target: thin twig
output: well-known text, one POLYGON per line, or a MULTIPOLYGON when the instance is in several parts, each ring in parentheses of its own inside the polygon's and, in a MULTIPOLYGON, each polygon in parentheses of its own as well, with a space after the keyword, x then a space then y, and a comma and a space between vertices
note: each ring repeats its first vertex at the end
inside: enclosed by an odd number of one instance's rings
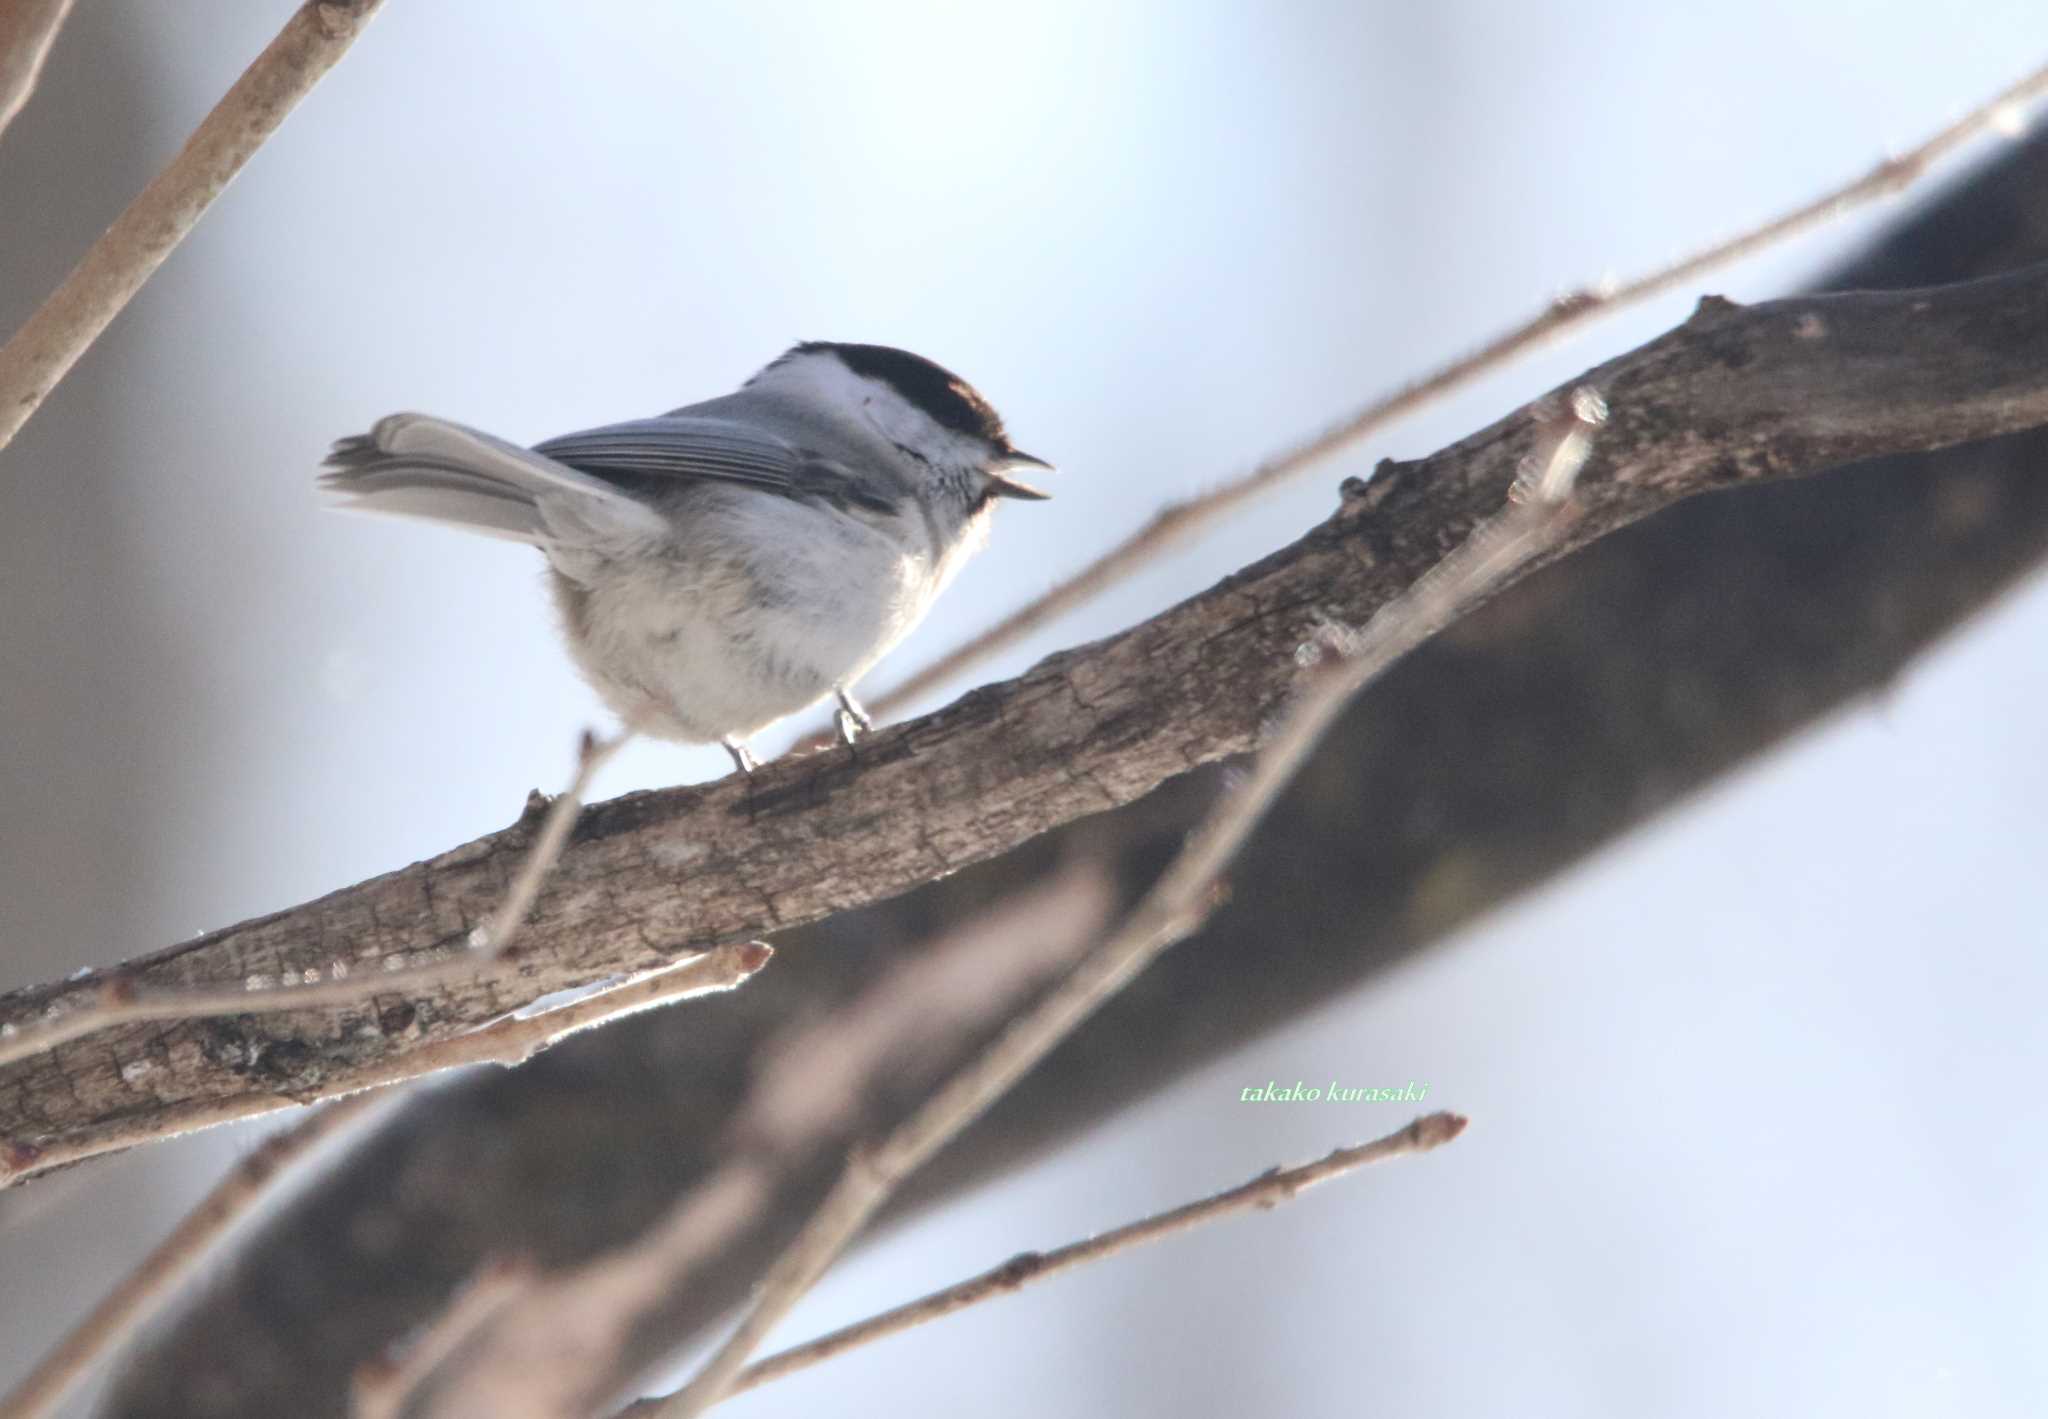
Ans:
POLYGON ((388 1060, 382 1076, 370 1079, 363 1087, 384 1087, 445 1069, 481 1064, 515 1067, 576 1034, 624 1017, 700 995, 731 989, 748 980, 770 961, 774 953, 765 942, 750 941, 713 948, 668 968, 533 1015, 510 1017, 469 1033, 424 1045, 402 1061, 388 1060))
MULTIPOLYGON (((756 1362, 739 1373, 728 1394, 738 1394, 861 1347, 1076 1268, 1244 1210, 1272 1208, 1311 1187, 1373 1163, 1433 1149, 1461 1135, 1468 1121, 1460 1115, 1441 1112, 1418 1118, 1399 1131, 1368 1144, 1339 1149, 1317 1161, 1289 1169, 1272 1169, 1241 1185, 1049 1252, 1025 1252, 979 1275, 756 1362)), ((621 1416, 654 1416, 654 1401, 642 1401, 623 1410, 621 1416)))
MULTIPOLYGON (((403 1055, 385 1055, 356 1068, 337 1070, 347 1091, 383 1088, 446 1069, 481 1064, 515 1066, 573 1034, 646 1009, 737 987, 765 965, 773 954, 763 943, 751 941, 718 947, 688 958, 679 964, 534 1015, 509 1017, 452 1037, 424 1044, 403 1055)), ((290 1105, 271 1090, 257 1090, 220 1099, 195 1102, 165 1119, 138 1122, 118 1119, 102 1128, 82 1130, 39 1144, 0 1148, 0 1187, 24 1173, 42 1173, 126 1146, 275 1112, 290 1105)))
POLYGON ((569 787, 549 804, 539 832, 499 908, 486 924, 472 932, 466 947, 442 953, 391 953, 381 957, 380 968, 357 971, 337 958, 325 980, 309 970, 304 978, 271 980, 255 977, 236 987, 150 988, 118 975, 106 981, 95 996, 29 1024, 0 1026, 0 1065, 48 1050, 76 1038, 118 1024, 355 1004, 395 990, 416 990, 484 969, 511 949, 546 877, 560 857, 594 776, 632 737, 627 729, 607 740, 598 740, 586 730, 579 749, 577 769, 569 787))
POLYGON ((182 149, 102 235, 65 280, 0 351, 0 449, 5 447, 90 345, 112 321, 293 108, 344 53, 383 0, 309 0, 297 12, 205 118, 182 149))
POLYGON ((378 1358, 360 1366, 353 1377, 351 1419, 399 1419, 407 1400, 423 1381, 472 1335, 529 1288, 535 1273, 531 1262, 522 1258, 501 1258, 486 1264, 412 1342, 400 1360, 378 1358))
POLYGON ((1251 472, 1196 497, 1167 505, 1130 536, 1048 591, 894 687, 865 702, 875 717, 892 714, 1109 588, 1233 508, 1276 487, 1337 452, 1601 316, 1679 288, 1712 269, 1746 257, 1909 186, 1938 161, 1983 132, 2016 132, 2026 107, 2048 93, 2048 65, 2026 76, 1903 154, 1885 160, 1859 178, 1749 230, 1628 281, 1577 290, 1562 297, 1522 325, 1359 410, 1314 437, 1259 464, 1251 472))
POLYGON ((57 34, 71 8, 71 0, 0 0, 0 134, 5 130, 31 97, 57 34))
POLYGON ((240 1162, 135 1270, 117 1285, 0 1403, 0 1419, 37 1419, 49 1413, 98 1360, 141 1326, 231 1227, 250 1210, 285 1169, 365 1111, 376 1099, 367 1092, 336 1101, 312 1113, 294 1127, 266 1139, 240 1162))
POLYGON ((1126 922, 1049 995, 1012 1023, 984 1053, 954 1076, 873 1151, 855 1151, 838 1183, 767 1274, 739 1325, 687 1385, 647 1413, 666 1419, 691 1419, 720 1400, 755 1347, 813 1285, 899 1184, 970 1123, 1160 952, 1197 929, 1215 898, 1222 873, 1346 705, 1390 665, 1508 580, 1531 559, 1554 546, 1573 518, 1572 488, 1606 410, 1596 392, 1575 391, 1560 435, 1543 467, 1525 469, 1505 510, 1495 515, 1357 632, 1328 627, 1320 645, 1303 646, 1298 659, 1315 672, 1265 748, 1255 756, 1243 783, 1204 821, 1126 922))

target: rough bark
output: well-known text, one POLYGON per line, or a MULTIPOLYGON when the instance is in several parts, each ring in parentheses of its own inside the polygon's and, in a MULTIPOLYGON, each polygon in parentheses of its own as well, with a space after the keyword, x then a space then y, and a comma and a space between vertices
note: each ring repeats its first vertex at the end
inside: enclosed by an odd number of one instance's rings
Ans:
MULTIPOLYGON (((1131 802, 1192 767, 1252 748, 1295 683, 1295 652, 1326 622, 1362 624, 1501 506, 1520 467, 1547 452, 1564 396, 1551 395, 1424 461, 1383 465, 1370 483, 1349 482, 1339 512, 1299 540, 1130 631, 1048 658, 1018 679, 977 690, 944 710, 864 739, 857 750, 800 757, 703 787, 634 794, 590 808, 539 898, 519 946, 464 978, 350 1007, 113 1026, 0 1071, 0 1135, 14 1171, 276 1102, 314 1100, 358 1087, 371 1067, 563 988, 670 963, 679 952, 781 931, 899 894, 1076 819, 1131 802)), ((1568 552, 1698 492, 1818 471, 1871 456, 1943 447, 2048 424, 2048 264, 1941 288, 1806 296, 1745 307, 1709 298, 1683 326, 1584 375, 1611 409, 1580 479, 1568 552)), ((17 1027, 100 994, 107 982, 186 985, 377 971, 386 953, 458 950, 503 898, 530 844, 528 822, 288 911, 225 929, 112 972, 29 991, 0 1009, 17 1027)))
MULTIPOLYGON (((952 1191, 1140 1096, 1149 1087, 1354 983, 1857 693, 1882 684, 1912 654, 2036 563, 2048 538, 2048 485, 2035 475, 2044 441, 2032 436, 1856 469, 1853 474, 1688 503, 1545 572, 1413 658, 1366 697, 1234 874, 1234 902, 1075 1039, 926 1175, 922 1196, 952 1191), (1113 1076, 1114 1092, 1080 1086, 1113 1076)), ((781 1022, 839 1001, 923 937, 1075 850, 1112 861, 1130 891, 1155 871, 1208 793, 1197 774, 1118 812, 1095 817, 897 900, 781 935, 778 969, 714 1009, 632 1022, 509 1076, 477 1079, 418 1101, 330 1179, 253 1239, 242 1260, 131 1373, 105 1412, 120 1415, 338 1413, 339 1378, 360 1358, 432 1309, 486 1251, 515 1245, 560 1262, 630 1234, 708 1166, 726 1111, 781 1022)), ((2048 255, 2048 148, 2037 142, 1901 233, 1844 283, 1884 285, 1953 278, 2048 255)), ((738 1249, 645 1346, 650 1355, 740 1295, 774 1236, 738 1249)), ((1373 519, 1340 518, 1311 537, 1360 537, 1425 491, 1413 471, 1384 484, 1373 519)), ((787 1192, 793 1206, 828 1181, 833 1158, 791 1159, 787 1192)), ((861 1128, 891 1119, 920 1082, 909 1076, 871 1100, 861 1128)), ((1328 569, 1359 578, 1389 563, 1345 556, 1328 569)), ((1403 545, 1366 543, 1373 559, 1394 559, 1403 545)), ((811 772, 784 764, 785 796, 811 772)), ((985 693, 953 713, 990 713, 985 693)))

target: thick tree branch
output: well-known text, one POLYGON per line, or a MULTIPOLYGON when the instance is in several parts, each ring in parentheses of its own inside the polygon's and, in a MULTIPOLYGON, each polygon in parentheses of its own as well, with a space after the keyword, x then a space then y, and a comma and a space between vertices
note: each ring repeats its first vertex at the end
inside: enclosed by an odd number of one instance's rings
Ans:
MULTIPOLYGON (((1331 1001, 1825 715, 1885 686, 1924 649, 2048 558, 2048 433, 2036 433, 1683 503, 1554 566, 1414 653, 1363 697, 1251 844, 1232 878, 1233 895, 1195 942, 1161 960, 913 1182, 906 1210, 961 1192, 1100 1122, 1279 1024, 1331 1001)), ((265 1225, 125 1375, 101 1412, 111 1419, 269 1419, 279 1412, 338 1417, 352 1369, 436 1315, 485 1257, 514 1247, 559 1268, 623 1243, 727 1159, 728 1126, 762 1070, 783 1061, 787 1023, 840 1011, 939 932, 958 927, 1078 855, 1112 870, 1128 905, 1159 875, 1226 775, 1201 770, 1125 808, 1088 818, 901 897, 776 936, 787 963, 708 1010, 630 1021, 575 1042, 519 1071, 486 1073, 416 1097, 324 1180, 265 1225)), ((2048 259, 2048 140, 2034 140, 1898 226, 1874 253, 1832 279, 1839 289, 1951 282, 2048 259)), ((835 1178, 843 1144, 788 1158, 775 1215, 716 1261, 638 1345, 650 1362, 735 1306, 835 1178)), ((879 1137, 915 1103, 924 1075, 863 1100, 859 1135, 879 1137)))
MULTIPOLYGON (((382 999, 372 1007, 113 1028, 0 1072, 0 1168, 17 1178, 43 1169, 52 1146, 78 1157, 213 1121, 226 1106, 250 1112, 350 1091, 365 1071, 562 988, 662 967, 683 951, 774 932, 896 894, 1078 817, 1128 802, 1194 765, 1254 748, 1294 683, 1293 651, 1327 621, 1361 623, 1420 576, 1496 507, 1558 409, 1552 395, 1425 461, 1383 467, 1370 484, 1348 483, 1343 508, 1302 539, 1131 631, 1051 657, 1014 681, 981 689, 934 715, 880 732, 853 751, 784 760, 743 781, 628 796, 589 810, 511 958, 421 1000, 382 999)), ((1684 326, 1581 377, 1608 395, 1614 415, 1582 477, 1571 546, 1582 545, 1689 495, 2048 424, 2048 266, 1941 289, 1794 298, 1743 308, 1710 298, 1684 326)), ((328 972, 337 958, 450 946, 488 916, 525 855, 528 830, 518 825, 423 863, 156 954, 117 973, 151 985, 199 985, 279 972, 328 972)), ((99 995, 114 973, 16 993, 0 1010, 17 1027, 99 995)))
POLYGON ((343 54, 383 0, 308 0, 216 105, 169 164, 98 239, 67 278, 0 351, 0 449, 5 447, 80 357, 148 279, 292 109, 343 54))

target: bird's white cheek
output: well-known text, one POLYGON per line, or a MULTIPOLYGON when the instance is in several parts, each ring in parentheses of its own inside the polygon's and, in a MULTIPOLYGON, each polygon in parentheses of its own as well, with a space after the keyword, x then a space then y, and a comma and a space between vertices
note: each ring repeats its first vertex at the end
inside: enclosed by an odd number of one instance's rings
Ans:
POLYGON ((930 580, 930 596, 935 597, 947 587, 966 563, 987 546, 990 534, 989 510, 985 508, 973 516, 962 528, 960 534, 932 572, 930 580))

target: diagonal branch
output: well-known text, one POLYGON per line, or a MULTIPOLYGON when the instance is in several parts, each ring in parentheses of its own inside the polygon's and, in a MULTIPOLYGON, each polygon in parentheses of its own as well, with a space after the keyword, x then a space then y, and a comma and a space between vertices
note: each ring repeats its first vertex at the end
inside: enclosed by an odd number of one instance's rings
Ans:
MULTIPOLYGON (((1420 1117, 1398 1131, 1370 1143, 1341 1148, 1312 1163, 1269 1170, 1241 1185, 1045 1252, 1025 1252, 971 1278, 772 1355, 748 1366, 736 1376, 728 1393, 736 1395, 859 1348, 1087 1264, 1245 1210, 1269 1210, 1310 1188, 1368 1165, 1431 1150, 1459 1137, 1469 1121, 1456 1113, 1440 1112, 1420 1117)), ((662 1400, 648 1398, 627 1407, 620 1418, 657 1419, 662 1400)))
MULTIPOLYGON (((1134 799, 1190 767, 1255 747, 1294 686, 1293 652, 1329 620, 1363 624, 1498 507, 1525 456, 1541 450, 1556 404, 1542 399, 1435 456, 1347 484, 1342 508, 1300 540, 1132 630, 1049 658, 1016 680, 980 689, 940 712, 878 733, 855 750, 779 761, 746 781, 639 794, 592 807, 535 907, 522 946, 482 976, 359 1009, 120 1027, 0 1071, 0 1169, 18 1178, 44 1169, 41 1150, 58 1143, 74 1158, 190 1127, 230 1100, 251 1112, 346 1090, 350 1073, 462 1031, 554 990, 660 967, 684 950, 778 931, 887 897, 1069 821, 1134 799)), ((1575 547, 1698 492, 2048 425, 2048 267, 2004 276, 1923 291, 1803 297, 1743 308, 1709 299, 1685 325, 1582 376, 1616 406, 1581 480, 1575 547)), ((123 969, 147 984, 190 985, 328 967, 340 941, 408 951, 456 942, 493 908, 523 855, 527 833, 518 826, 306 905, 204 936, 123 969)), ((18 993, 0 1005, 0 1021, 24 1023, 104 986, 104 974, 18 993)))
POLYGON ((345 52, 382 0, 307 0, 206 117, 177 155, 99 238, 65 280, 0 351, 0 448, 5 448, 58 383, 160 265, 292 109, 345 52))

